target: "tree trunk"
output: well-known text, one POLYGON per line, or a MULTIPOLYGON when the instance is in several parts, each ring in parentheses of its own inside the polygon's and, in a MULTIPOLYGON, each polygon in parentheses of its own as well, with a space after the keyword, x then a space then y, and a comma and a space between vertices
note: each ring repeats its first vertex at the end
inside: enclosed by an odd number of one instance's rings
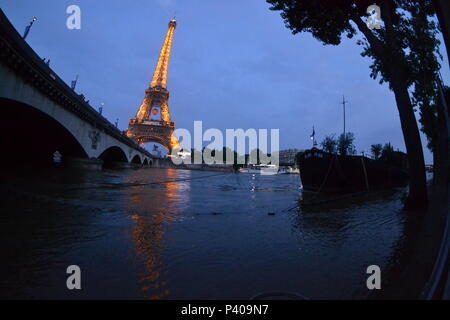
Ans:
POLYGON ((447 55, 449 63, 450 63, 450 1, 448 0, 433 0, 439 22, 442 32, 445 44, 446 45, 447 55))
POLYGON ((433 157, 434 174, 433 175, 433 184, 436 189, 445 189, 445 193, 446 195, 450 176, 449 167, 450 169, 450 120, 449 108, 450 102, 450 89, 443 91, 445 92, 440 91, 441 95, 438 103, 437 114, 436 129, 437 133, 435 139, 433 157))
MULTIPOLYGON (((435 144, 435 149, 433 155, 433 188, 438 189, 445 189, 448 187, 449 171, 449 142, 446 127, 441 113, 438 117, 439 128, 441 133, 438 136, 437 140, 435 144)), ((446 194, 446 191, 441 193, 446 194)))
POLYGON ((390 83, 394 92, 400 117, 403 135, 408 156, 409 174, 410 181, 409 186, 409 193, 406 205, 407 209, 426 207, 427 203, 427 195, 425 166, 422 145, 413 107, 409 95, 407 81, 403 67, 405 58, 403 51, 399 46, 395 38, 394 26, 395 8, 394 3, 389 0, 382 3, 382 15, 385 21, 386 37, 385 50, 381 53, 389 56, 383 59, 389 71, 390 79, 390 83))
POLYGON ((410 182, 409 185, 409 193, 406 205, 408 209, 427 207, 427 194, 425 170, 425 166, 422 146, 419 131, 414 112, 409 95, 406 78, 404 74, 402 59, 404 59, 401 49, 396 46, 394 39, 395 35, 393 31, 392 17, 394 10, 390 1, 385 1, 383 5, 382 9, 386 32, 386 42, 380 41, 366 26, 360 17, 354 15, 352 20, 355 22, 358 28, 365 36, 374 52, 389 71, 390 78, 389 82, 394 93, 399 114, 408 158, 410 182))
POLYGON ((413 109, 406 85, 406 82, 398 70, 395 70, 395 66, 391 66, 392 73, 391 71, 392 78, 390 82, 394 92, 397 106, 399 112, 402 130, 408 158, 410 182, 409 185, 409 193, 406 205, 407 208, 419 208, 427 206, 427 195, 426 182, 425 167, 422 144, 421 141, 418 127, 413 109))

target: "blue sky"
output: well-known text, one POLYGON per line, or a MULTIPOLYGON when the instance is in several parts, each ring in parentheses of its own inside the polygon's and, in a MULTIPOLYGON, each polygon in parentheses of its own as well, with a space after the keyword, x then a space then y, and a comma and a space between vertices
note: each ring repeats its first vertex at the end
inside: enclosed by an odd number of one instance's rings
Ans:
MULTIPOLYGON (((342 94, 349 101, 347 108, 347 130, 355 133, 357 151, 369 151, 372 143, 391 142, 395 148, 405 149, 393 93, 388 88, 369 77, 370 59, 360 56, 361 48, 356 45, 356 39, 343 41, 340 46, 324 46, 308 34, 291 35, 277 12, 269 11, 269 5, 263 0, 228 1, 202 0, 95 0, 39 0, 0 0, 0 6, 21 34, 33 15, 39 18, 26 40, 40 56, 50 59, 53 70, 68 83, 80 74, 76 91, 85 95, 93 107, 98 108, 104 102, 104 115, 113 123, 118 117, 121 130, 127 129, 129 118, 134 116, 149 84, 167 28, 168 21, 176 14, 178 24, 175 32, 169 71, 168 88, 171 94, 169 105, 171 116, 177 127, 192 130, 194 120, 203 120, 203 129, 214 128, 224 130, 228 128, 280 128, 280 148, 308 148, 312 145, 309 137, 314 124, 318 142, 329 133, 342 133, 342 94), (66 25, 66 8, 73 3, 81 7, 81 30, 67 30, 66 25)), ((449 79, 449 66, 444 58, 442 71, 444 79, 449 79)), ((431 162, 431 154, 425 149, 426 163, 431 162)))

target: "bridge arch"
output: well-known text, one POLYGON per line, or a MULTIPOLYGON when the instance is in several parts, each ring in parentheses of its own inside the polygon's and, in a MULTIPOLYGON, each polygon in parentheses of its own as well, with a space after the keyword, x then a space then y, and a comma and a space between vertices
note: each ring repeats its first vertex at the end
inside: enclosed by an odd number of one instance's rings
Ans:
POLYGON ((132 158, 131 163, 134 164, 140 164, 138 165, 142 164, 141 157, 137 154, 132 158))
POLYGON ((57 150, 62 157, 61 159, 64 163, 69 157, 80 158, 87 158, 88 154, 82 145, 72 133, 56 119, 52 117, 38 108, 16 100, 0 97, 0 110, 2 110, 2 117, 0 117, 0 143, 4 156, 0 157, 0 161, 4 163, 15 164, 46 165, 51 165, 54 159, 53 155, 57 150))
POLYGON ((106 167, 116 167, 121 164, 127 164, 128 160, 125 152, 120 147, 116 146, 111 146, 105 150, 100 154, 99 159, 103 160, 104 162, 103 166, 106 167))

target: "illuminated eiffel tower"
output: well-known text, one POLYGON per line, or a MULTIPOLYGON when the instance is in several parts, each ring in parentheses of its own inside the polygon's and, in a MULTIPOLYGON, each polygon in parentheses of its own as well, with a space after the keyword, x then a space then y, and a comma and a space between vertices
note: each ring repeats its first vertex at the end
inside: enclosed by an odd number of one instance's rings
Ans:
POLYGON ((145 97, 135 117, 130 119, 127 136, 133 139, 138 143, 142 145, 148 142, 157 142, 164 146, 169 152, 179 147, 179 143, 173 132, 175 128, 175 123, 171 121, 168 106, 169 92, 167 89, 167 83, 168 67, 174 31, 176 27, 176 21, 174 17, 169 23, 168 29, 159 57, 158 61, 150 86, 145 92, 145 97))

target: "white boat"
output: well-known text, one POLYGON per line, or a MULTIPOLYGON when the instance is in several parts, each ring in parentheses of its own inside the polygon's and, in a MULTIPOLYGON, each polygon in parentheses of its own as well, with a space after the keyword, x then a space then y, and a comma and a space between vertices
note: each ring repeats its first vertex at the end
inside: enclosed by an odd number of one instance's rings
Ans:
POLYGON ((269 164, 264 164, 256 165, 250 164, 247 168, 243 168, 239 169, 239 172, 242 173, 258 174, 265 175, 273 175, 278 174, 279 167, 277 165, 269 164))
POLYGON ((283 167, 279 169, 279 174, 298 174, 300 173, 298 168, 287 167, 283 167))

